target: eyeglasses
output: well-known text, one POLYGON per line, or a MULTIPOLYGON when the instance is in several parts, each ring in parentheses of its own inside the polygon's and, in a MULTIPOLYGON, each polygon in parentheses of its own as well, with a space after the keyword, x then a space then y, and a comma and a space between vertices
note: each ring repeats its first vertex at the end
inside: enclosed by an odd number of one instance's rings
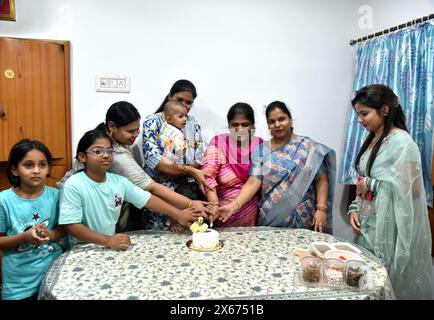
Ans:
POLYGON ((109 148, 96 147, 90 150, 91 151, 86 151, 86 153, 90 153, 91 154, 99 157, 103 157, 104 154, 106 154, 112 157, 115 152, 116 151, 112 148, 111 147, 109 148))
POLYGON ((180 102, 185 105, 189 105, 189 106, 193 105, 194 101, 192 100, 184 100, 183 98, 179 97, 178 98, 177 96, 176 101, 180 102))

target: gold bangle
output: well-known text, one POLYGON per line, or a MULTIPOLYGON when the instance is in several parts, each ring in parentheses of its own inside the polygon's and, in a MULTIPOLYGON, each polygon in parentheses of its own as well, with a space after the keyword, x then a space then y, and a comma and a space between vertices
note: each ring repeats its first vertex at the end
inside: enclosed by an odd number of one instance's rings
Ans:
POLYGON ((190 198, 189 201, 187 208, 190 208, 192 205, 192 201, 190 198))
POLYGON ((182 167, 182 171, 181 175, 185 176, 185 164, 183 164, 182 167))

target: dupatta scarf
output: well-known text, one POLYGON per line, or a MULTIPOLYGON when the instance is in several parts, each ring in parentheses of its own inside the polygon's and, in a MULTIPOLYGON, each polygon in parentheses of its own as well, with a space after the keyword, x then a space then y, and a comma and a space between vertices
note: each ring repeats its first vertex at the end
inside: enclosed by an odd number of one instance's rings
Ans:
POLYGON ((263 142, 262 138, 254 136, 251 136, 249 141, 246 140, 241 142, 241 146, 238 146, 237 139, 235 135, 227 134, 221 134, 214 137, 210 143, 214 145, 220 152, 221 154, 225 156, 225 161, 229 164, 231 168, 240 180, 245 181, 249 178, 249 172, 251 164, 251 153, 257 146, 263 142))
MULTIPOLYGON (((374 252, 375 255, 381 259, 388 270, 395 294, 399 299, 432 299, 432 286, 431 235, 428 217, 426 195, 424 187, 420 153, 418 147, 407 132, 398 130, 384 139, 371 169, 371 177, 380 181, 380 185, 373 201, 373 213, 365 217, 361 217, 362 235, 357 238, 357 243, 374 252)), ((371 149, 361 157, 360 167, 365 170, 371 149)))

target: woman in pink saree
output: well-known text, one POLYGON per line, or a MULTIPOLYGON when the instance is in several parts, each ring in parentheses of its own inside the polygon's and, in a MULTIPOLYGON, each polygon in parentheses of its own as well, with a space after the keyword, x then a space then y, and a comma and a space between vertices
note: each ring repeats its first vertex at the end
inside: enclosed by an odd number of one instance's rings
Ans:
MULTIPOLYGON (((201 169, 211 175, 206 180, 209 185, 215 189, 207 192, 207 197, 209 201, 215 204, 215 210, 219 206, 232 202, 239 194, 243 186, 249 177, 249 171, 251 163, 251 152, 264 140, 253 135, 255 121, 254 116, 254 112, 251 106, 245 103, 237 103, 229 109, 227 116, 228 124, 230 133, 221 134, 213 137, 208 146, 201 169)), ((251 200, 241 207, 224 223, 216 220, 214 224, 215 227, 226 227, 257 226, 258 204, 258 197, 254 196, 251 200)))

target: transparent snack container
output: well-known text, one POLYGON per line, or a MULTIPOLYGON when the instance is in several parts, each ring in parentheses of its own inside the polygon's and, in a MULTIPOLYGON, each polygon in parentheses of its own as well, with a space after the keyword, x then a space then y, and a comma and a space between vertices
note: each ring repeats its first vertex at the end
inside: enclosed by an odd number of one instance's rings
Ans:
POLYGON ((336 242, 331 244, 336 248, 334 249, 348 251, 355 253, 360 254, 363 252, 357 248, 353 245, 347 242, 336 242))
POLYGON ((313 256, 306 256, 301 259, 302 269, 302 277, 303 281, 311 283, 319 283, 322 281, 323 273, 323 262, 320 258, 313 256))
POLYGON ((332 245, 326 242, 322 241, 313 241, 311 244, 313 254, 321 258, 324 258, 325 253, 328 251, 335 249, 332 245))
POLYGON ((368 274, 368 268, 366 263, 362 261, 352 260, 348 260, 350 261, 345 262, 345 280, 347 285, 351 287, 361 288, 363 286, 368 274))
POLYGON ((326 259, 333 258, 338 259, 344 262, 346 261, 355 260, 362 261, 364 260, 361 255, 357 253, 349 251, 343 250, 333 249, 335 250, 330 250, 325 253, 324 258, 326 259))
POLYGON ((331 258, 324 260, 323 281, 323 283, 326 285, 341 287, 345 286, 345 266, 344 262, 338 259, 334 258, 331 258))

